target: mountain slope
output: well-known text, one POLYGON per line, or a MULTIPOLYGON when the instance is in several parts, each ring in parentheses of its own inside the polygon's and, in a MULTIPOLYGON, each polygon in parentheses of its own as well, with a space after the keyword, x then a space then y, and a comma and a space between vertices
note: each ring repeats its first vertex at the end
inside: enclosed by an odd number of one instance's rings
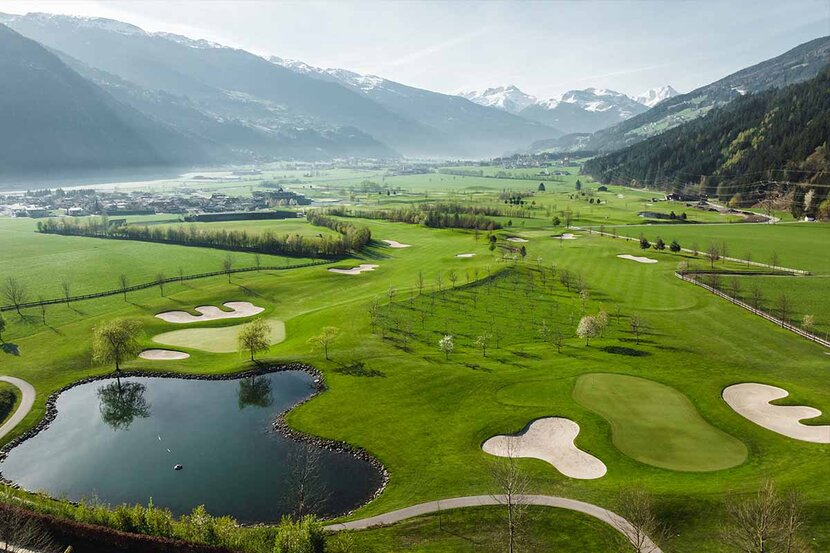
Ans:
POLYGON ((757 202, 773 185, 769 181, 797 181, 806 185, 794 188, 801 198, 794 204, 794 214, 815 214, 821 201, 827 196, 830 180, 830 152, 827 147, 830 136, 830 67, 813 79, 784 88, 746 95, 723 107, 714 109, 707 115, 629 147, 585 162, 584 170, 601 181, 695 191, 725 200, 732 199, 738 205, 757 202))
POLYGON ((0 16, 1 20, 22 34, 73 57, 91 67, 119 77, 141 88, 187 98, 199 105, 202 110, 243 120, 251 115, 255 123, 264 122, 269 129, 289 127, 299 132, 308 128, 331 133, 339 127, 353 127, 407 153, 419 153, 432 147, 436 139, 434 131, 392 113, 376 103, 336 83, 321 81, 278 66, 247 52, 165 33, 151 34, 131 25, 110 20, 30 14, 24 16, 0 16))
POLYGON ((524 109, 519 113, 522 117, 555 127, 566 133, 590 133, 614 125, 646 110, 646 107, 625 95, 611 90, 589 88, 584 90, 573 90, 565 93, 559 100, 553 99, 541 101, 524 109))
POLYGON ((610 128, 598 131, 592 136, 586 148, 596 151, 612 151, 635 143, 702 116, 714 108, 722 106, 743 95, 797 83, 815 77, 830 61, 830 37, 822 37, 803 44, 781 55, 737 72, 715 82, 690 92, 667 99, 646 112, 610 128))
POLYGON ((3 177, 59 172, 79 172, 137 167, 157 167, 206 160, 205 153, 198 144, 121 104, 98 87, 86 80, 37 43, 24 37, 5 26, 0 24, 0 119, 0 173, 3 177))
POLYGON ((508 151, 526 147, 533 141, 562 135, 558 129, 524 119, 502 110, 480 105, 458 96, 442 94, 412 87, 373 75, 362 75, 342 69, 320 69, 298 61, 271 57, 272 62, 295 71, 339 84, 378 103, 390 111, 436 131, 442 137, 440 145, 444 154, 478 157, 492 157, 508 151))

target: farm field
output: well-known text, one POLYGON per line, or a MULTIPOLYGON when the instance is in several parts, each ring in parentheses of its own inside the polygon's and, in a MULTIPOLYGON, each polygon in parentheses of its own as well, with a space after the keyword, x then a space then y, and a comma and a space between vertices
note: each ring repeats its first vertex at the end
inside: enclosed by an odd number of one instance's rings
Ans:
MULTIPOLYGON (((721 398, 723 388, 739 382, 758 382, 788 389, 788 401, 830 412, 830 388, 825 350, 673 276, 679 261, 702 267, 707 263, 688 254, 639 250, 639 244, 552 226, 547 216, 533 215, 495 233, 497 248, 491 252, 486 234, 350 217, 372 231, 373 243, 361 253, 337 262, 339 268, 375 263, 375 270, 354 275, 330 273, 327 266, 240 273, 169 284, 163 297, 157 288, 47 308, 3 313, 8 325, 2 339, 16 346, 19 355, 0 352, 4 373, 32 382, 38 394, 33 410, 5 442, 34 424, 44 415, 46 396, 76 380, 113 371, 91 361, 91 338, 94 327, 115 318, 132 318, 142 323, 141 347, 158 347, 152 337, 169 331, 231 329, 245 321, 222 320, 175 326, 154 316, 161 312, 245 300, 265 309, 258 317, 284 321, 284 338, 259 357, 263 363, 306 362, 321 370, 329 390, 289 412, 287 422, 298 430, 365 448, 388 468, 391 481, 380 496, 345 519, 357 519, 431 500, 494 493, 490 471, 494 458, 481 450, 481 444, 494 435, 516 433, 538 417, 565 417, 580 424, 575 446, 603 461, 608 474, 595 480, 570 479, 542 460, 521 459, 518 464, 533 479, 534 493, 571 497, 614 509, 619 488, 636 481, 654 495, 658 511, 671 521, 671 532, 661 548, 682 553, 715 549, 728 495, 754 492, 767 477, 783 488, 799 488, 804 498, 808 532, 818 550, 829 548, 830 451, 823 445, 796 441, 765 429, 735 413, 721 398), (588 344, 575 333, 581 316, 607 313, 608 327, 588 344), (307 343, 326 326, 337 326, 341 334, 326 357, 307 343), (684 451, 705 441, 707 453, 691 460, 684 451), (611 406, 621 392, 634 404, 628 409, 611 406), (439 339, 453 335, 453 351, 438 351, 439 339), (622 254, 656 259, 651 265, 617 257, 622 254), (568 241, 551 237, 567 230, 576 236, 568 241), (380 241, 393 240, 411 247, 391 248, 380 241), (662 404, 670 413, 652 425, 662 404), (630 325, 634 316, 644 323, 636 334, 630 325), (687 431, 679 443, 670 434, 687 431), (528 254, 523 260, 516 253, 522 245, 528 254), (486 352, 478 338, 488 335, 486 352), (528 242, 506 241, 518 235, 528 242)), ((114 287, 122 271, 134 281, 152 280, 159 270, 174 276, 180 265, 189 273, 220 270, 225 251, 167 245, 35 234, 33 221, 0 219, 0 281, 12 276, 25 282, 32 295, 60 295, 63 275, 93 291, 114 287)), ((757 261, 777 250, 782 265, 822 272, 830 269, 818 252, 829 227, 818 225, 697 225, 659 228, 665 241, 726 240, 734 257, 750 250, 757 261)), ((355 533, 354 539, 369 551, 464 551, 465 541, 441 530, 448 527, 462 536, 481 521, 494 527, 498 518, 490 508, 425 517, 388 528, 355 533)), ((601 550, 608 528, 575 515, 533 509, 530 537, 578 550, 601 550)), ((177 343, 191 357, 172 361, 129 360, 123 369, 208 374, 234 373, 252 366, 240 352, 215 353, 177 343)), ((585 220, 600 221, 602 210, 615 210, 608 220, 633 223, 649 192, 625 192, 622 200, 611 188, 608 204, 585 210, 585 220)), ((535 196, 542 213, 571 205, 564 189, 535 196)), ((656 232, 654 227, 617 227, 620 233, 656 232)), ((494 182, 495 190, 469 202, 491 201, 502 185, 494 182)), ((251 255, 235 254, 240 265, 254 263, 251 255)), ((274 256, 273 265, 305 261, 274 256)))

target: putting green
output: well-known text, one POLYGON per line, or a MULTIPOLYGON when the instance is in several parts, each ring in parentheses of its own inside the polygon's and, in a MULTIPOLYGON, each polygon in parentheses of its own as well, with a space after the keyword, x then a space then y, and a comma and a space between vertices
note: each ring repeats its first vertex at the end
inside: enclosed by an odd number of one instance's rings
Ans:
POLYGON ((577 402, 605 418, 611 424, 613 444, 623 453, 643 463, 671 470, 700 472, 726 469, 742 463, 747 458, 747 449, 742 442, 714 427, 704 420, 690 400, 674 388, 643 378, 612 374, 585 374, 577 380, 573 393, 577 402))
MULTIPOLYGON (((231 326, 215 328, 192 328, 173 331, 160 334, 153 337, 154 342, 168 346, 191 348, 213 353, 230 353, 238 351, 237 336, 244 324, 231 326)), ((272 319, 267 321, 271 330, 269 340, 272 345, 282 342, 285 338, 285 327, 283 321, 272 319)))

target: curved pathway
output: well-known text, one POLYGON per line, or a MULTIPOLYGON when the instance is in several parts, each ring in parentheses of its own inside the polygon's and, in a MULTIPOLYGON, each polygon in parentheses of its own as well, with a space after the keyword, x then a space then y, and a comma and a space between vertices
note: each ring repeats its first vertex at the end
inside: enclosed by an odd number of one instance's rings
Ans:
POLYGON ((0 428, 0 439, 4 438, 11 431, 22 421, 29 412, 33 406, 36 394, 33 386, 27 382, 18 378, 7 376, 0 376, 0 381, 9 383, 17 387, 21 392, 21 397, 19 405, 13 414, 0 428))
MULTIPOLYGON (((333 532, 348 530, 361 530, 377 526, 393 524, 411 518, 423 515, 456 508, 501 505, 507 503, 504 495, 484 495, 460 497, 424 503, 368 518, 326 526, 325 530, 333 532)), ((541 495, 520 496, 523 504, 552 507, 576 511, 593 517, 611 526, 623 534, 636 546, 636 532, 632 524, 617 514, 592 504, 562 497, 541 495)), ((638 550, 642 553, 663 553, 647 536, 638 550)))

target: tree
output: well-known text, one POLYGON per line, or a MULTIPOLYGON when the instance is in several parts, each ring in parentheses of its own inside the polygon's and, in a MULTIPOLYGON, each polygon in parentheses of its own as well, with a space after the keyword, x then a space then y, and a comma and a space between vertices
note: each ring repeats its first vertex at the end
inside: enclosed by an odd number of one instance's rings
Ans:
POLYGON ((779 317, 781 323, 782 329, 787 320, 790 313, 790 303, 789 296, 783 292, 779 297, 777 301, 777 306, 779 317))
POLYGON ((1 313, 0 314, 0 343, 5 343, 5 342, 2 336, 7 324, 1 313))
POLYGON ((223 260, 222 265, 223 270, 226 274, 228 279, 228 283, 232 282, 231 281, 231 274, 235 261, 234 256, 228 252, 223 260))
POLYGON ((714 270, 714 263, 720 259, 720 250, 716 244, 712 243, 709 247, 706 253, 706 256, 710 263, 711 270, 714 270))
POLYGON ((16 278, 12 277, 8 277, 4 282, 2 288, 2 293, 8 302, 10 304, 14 306, 18 314, 22 316, 20 309, 22 304, 26 303, 28 296, 28 292, 26 286, 16 278))
POLYGON ((588 303, 590 298, 590 292, 586 289, 582 289, 579 293, 581 309, 581 312, 584 313, 586 312, 588 303))
POLYGON ((261 256, 259 253, 255 253, 254 258, 256 270, 259 271, 261 270, 261 256))
POLYGON ((123 295, 124 301, 127 302, 127 289, 129 286, 129 282, 128 278, 125 274, 121 274, 118 279, 119 287, 123 295))
POLYGON ((179 266, 178 269, 178 274, 180 284, 182 282, 183 282, 185 274, 185 271, 183 267, 179 266))
POLYGON ((580 191, 582 188, 582 184, 580 180, 578 178, 575 184, 575 189, 576 191, 580 191))
POLYGON ((448 360, 449 356, 454 350, 454 339, 452 335, 444 335, 439 341, 438 346, 440 351, 445 354, 445 358, 448 360))
POLYGON ((630 319, 629 323, 631 331, 635 335, 637 344, 641 343, 640 342, 640 338, 644 328, 644 322, 639 314, 634 314, 630 319))
POLYGON ((455 270, 449 270, 448 273, 448 279, 450 280, 452 288, 455 288, 457 280, 458 280, 458 276, 455 270))
POLYGON ((545 184, 542 182, 540 182, 537 188, 537 191, 540 192, 545 192, 546 190, 545 184))
POLYGON ((166 278, 164 274, 162 273, 157 273, 156 278, 155 276, 155 281, 160 290, 160 293, 163 298, 164 296, 164 287, 166 278))
POLYGON ((658 236, 656 239, 654 246, 655 249, 661 251, 665 250, 666 246, 666 245, 662 238, 658 236))
POLYGON ((625 488, 619 492, 617 502, 617 512, 622 518, 615 521, 615 526, 626 538, 636 553, 653 553, 655 546, 653 540, 664 535, 666 531, 656 515, 651 494, 641 487, 625 488))
POLYGON ((609 322, 609 315, 604 309, 600 309, 596 316, 596 320, 600 337, 602 337, 603 333, 607 329, 609 322))
POLYGON ((98 363, 115 363, 116 372, 120 372, 120 363, 135 356, 142 350, 137 340, 142 328, 141 323, 134 320, 118 319, 102 324, 94 329, 92 348, 93 352, 93 360, 98 363))
POLYGON ((71 282, 66 278, 61 279, 61 286, 63 293, 64 299, 67 304, 70 302, 71 294, 71 282))
POLYGON ((763 292, 758 284, 754 284, 751 293, 751 302, 753 307, 756 311, 761 309, 762 304, 763 300, 763 292))
POLYGON ((268 323, 263 319, 255 319, 241 328, 238 334, 238 348, 240 352, 248 352, 250 355, 250 360, 255 362, 255 353, 267 351, 270 347, 270 340, 269 340, 271 329, 268 323))
POLYGON ((312 346, 313 350, 323 350, 326 361, 329 360, 329 347, 335 343, 338 338, 340 332, 338 328, 333 326, 328 326, 323 328, 320 334, 309 339, 308 341, 312 346))
POLYGON ((121 382, 119 377, 115 382, 99 387, 97 393, 99 400, 99 409, 103 421, 115 430, 127 430, 136 418, 147 418, 150 414, 150 406, 144 396, 146 388, 143 384, 136 382, 121 382))
POLYGON ((815 320, 813 315, 809 314, 805 314, 803 317, 801 326, 805 332, 812 333, 815 324, 815 320))
POLYGON ((308 515, 296 521, 290 517, 283 517, 277 529, 273 553, 324 553, 326 549, 325 544, 326 539, 325 532, 322 525, 314 516, 308 515))
POLYGON ((677 265, 677 272, 682 275, 684 275, 688 272, 689 268, 689 263, 686 261, 680 261, 677 265))
POLYGON ((564 334, 561 329, 560 326, 556 326, 551 333, 551 344, 557 349, 557 353, 561 353, 561 349, 564 341, 564 334))
POLYGON ((530 478, 519 468, 515 448, 515 442, 507 439, 504 454, 505 458, 495 461, 491 466, 491 478, 497 493, 492 496, 498 503, 504 506, 506 511, 507 549, 508 553, 515 553, 517 537, 521 530, 524 516, 528 506, 525 498, 531 486, 530 478))
POLYGON ((774 272, 777 267, 778 267, 779 263, 779 257, 777 253, 778 252, 773 252, 770 259, 770 264, 774 272))
POLYGON ((735 498, 729 500, 721 533, 721 540, 732 551, 743 553, 805 553, 810 550, 801 533, 804 522, 802 511, 802 501, 794 491, 782 496, 771 481, 766 481, 757 493, 742 500, 735 498))
POLYGON ((676 253, 681 251, 681 246, 677 240, 672 240, 672 241, 669 246, 670 251, 676 253))
POLYGON ((417 283, 418 293, 419 297, 422 294, 424 286, 424 276, 422 271, 418 271, 417 283))
POLYGON ((599 325, 596 318, 593 316, 585 315, 580 320, 576 332, 577 336, 586 340, 586 346, 588 346, 591 338, 596 337, 599 333, 599 325))
POLYGON ((487 348, 491 339, 491 335, 486 333, 478 336, 475 343, 477 347, 481 348, 483 356, 486 357, 487 348))
POLYGON ((380 323, 381 310, 379 299, 374 297, 369 305, 368 310, 370 320, 371 330, 374 334, 376 326, 380 323))
POLYGON ((641 234, 639 241, 640 247, 642 250, 646 250, 650 248, 652 246, 651 245, 647 238, 646 238, 641 234))

